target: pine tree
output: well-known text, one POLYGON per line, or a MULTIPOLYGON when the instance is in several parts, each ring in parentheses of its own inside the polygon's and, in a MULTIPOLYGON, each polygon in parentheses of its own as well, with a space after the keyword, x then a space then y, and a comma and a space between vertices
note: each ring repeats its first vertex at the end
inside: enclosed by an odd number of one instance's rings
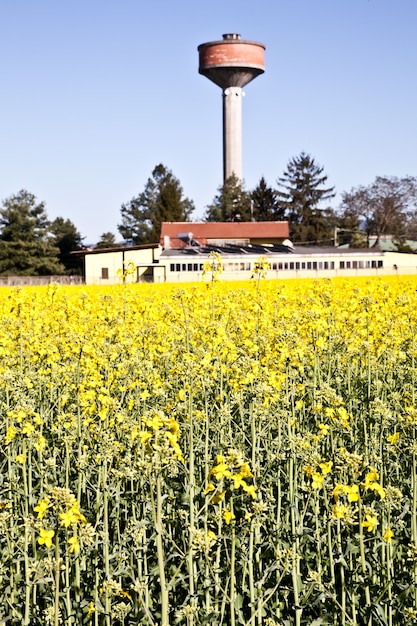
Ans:
POLYGON ((51 231, 53 235, 53 243, 59 250, 58 258, 65 268, 66 273, 71 274, 81 274, 83 262, 81 257, 71 254, 72 252, 82 250, 83 246, 82 242, 83 238, 71 220, 58 217, 51 223, 51 231))
POLYGON ((17 194, 13 195, 3 201, 3 207, 0 211, 0 275, 50 275, 61 274, 65 271, 58 259, 60 249, 54 245, 51 225, 46 214, 43 202, 37 204, 35 196, 24 189, 17 194))
POLYGON ((332 230, 335 219, 333 211, 328 208, 324 211, 320 209, 318 205, 325 200, 335 197, 334 187, 324 187, 328 177, 323 174, 323 168, 316 164, 311 156, 303 152, 299 156, 291 159, 282 177, 277 181, 280 188, 277 192, 279 205, 289 223, 291 239, 296 242, 320 243, 331 240, 333 236, 332 230))
POLYGON ((285 211, 280 206, 277 197, 277 192, 272 187, 268 186, 264 177, 262 177, 257 186, 251 193, 250 196, 252 203, 252 209, 251 213, 252 217, 255 221, 283 221, 285 218, 285 211))
POLYGON ((95 247, 98 249, 100 249, 118 247, 121 245, 117 244, 115 235, 111 232, 104 232, 101 236, 95 247))
POLYGON ((177 222, 188 221, 191 214, 194 209, 193 201, 183 197, 183 190, 178 179, 164 165, 160 164, 153 169, 152 176, 148 180, 143 192, 126 204, 122 205, 121 210, 122 220, 117 228, 125 240, 130 240, 134 244, 159 243, 162 222, 177 222))
POLYGON ((250 194, 245 190, 242 181, 233 173, 218 189, 218 193, 214 199, 213 204, 208 206, 205 216, 205 220, 210 222, 225 221, 251 221, 251 203, 250 194))

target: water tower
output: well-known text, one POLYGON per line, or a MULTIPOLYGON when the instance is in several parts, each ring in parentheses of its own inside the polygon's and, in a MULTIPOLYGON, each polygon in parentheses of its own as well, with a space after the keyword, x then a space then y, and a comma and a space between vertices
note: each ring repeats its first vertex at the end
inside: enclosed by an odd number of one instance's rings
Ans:
POLYGON ((198 46, 199 56, 199 72, 221 87, 223 91, 223 171, 224 181, 234 173, 242 181, 242 105, 243 87, 265 71, 264 64, 264 56, 265 48, 263 44, 251 41, 241 40, 239 34, 224 34, 223 40, 205 43, 198 46))

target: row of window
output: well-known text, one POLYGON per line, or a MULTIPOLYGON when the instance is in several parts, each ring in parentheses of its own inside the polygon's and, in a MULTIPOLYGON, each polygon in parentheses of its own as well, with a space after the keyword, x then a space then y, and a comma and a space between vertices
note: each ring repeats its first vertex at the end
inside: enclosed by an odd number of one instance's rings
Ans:
MULTIPOLYGON (((272 261, 270 264, 271 270, 335 270, 335 261, 306 261, 282 262, 272 261)), ((383 268, 383 260, 352 260, 348 261, 339 261, 339 269, 352 269, 379 268, 383 268)), ((195 272, 202 271, 203 267, 203 263, 170 263, 170 272, 179 272, 190 271, 195 272)), ((237 261, 235 262, 227 262, 223 263, 223 267, 224 271, 249 271, 253 268, 251 262, 245 262, 237 261)))
MULTIPOLYGON (((335 270, 335 261, 306 261, 282 262, 272 261, 270 264, 272 270, 335 270)), ((352 269, 379 268, 383 268, 383 260, 349 260, 349 261, 339 261, 339 269, 352 269)), ((203 263, 170 263, 170 272, 197 272, 203 270, 203 263)), ((253 268, 251 262, 245 261, 236 261, 232 262, 225 262, 223 265, 224 271, 249 271, 253 268)), ((101 278, 105 280, 109 278, 109 268, 101 268, 101 278)))

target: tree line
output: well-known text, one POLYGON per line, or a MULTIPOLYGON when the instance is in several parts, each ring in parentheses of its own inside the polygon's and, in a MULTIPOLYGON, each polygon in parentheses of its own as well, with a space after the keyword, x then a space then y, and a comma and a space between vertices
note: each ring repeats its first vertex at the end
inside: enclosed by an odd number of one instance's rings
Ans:
MULTIPOLYGON (((206 207, 204 221, 289 221, 290 238, 294 244, 317 246, 344 244, 359 248, 378 244, 383 236, 390 235, 400 251, 409 252, 407 240, 417 240, 417 177, 407 176, 403 178, 379 176, 369 186, 360 186, 341 194, 341 204, 336 208, 326 204, 336 197, 335 188, 327 184, 328 178, 321 166, 308 154, 303 152, 289 160, 286 169, 274 188, 262 177, 254 190, 246 190, 243 181, 232 175, 219 187, 212 203, 206 207)), ((71 220, 59 217, 51 221, 47 215, 44 202, 38 202, 34 195, 24 189, 3 201, 0 211, 0 275, 43 275, 80 274, 82 270, 82 258, 71 253, 84 249, 83 238, 71 220)), ((164 164, 158 164, 148 179, 142 192, 121 206, 121 219, 117 229, 124 241, 119 243, 112 232, 104 232, 95 246, 101 248, 159 242, 161 222, 189 222, 195 209, 193 201, 186 197, 180 182, 164 164)))
MULTIPOLYGON (((288 221, 291 241, 295 244, 319 246, 345 244, 359 248, 378 244, 382 236, 391 235, 399 250, 408 251, 406 239, 417 239, 417 178, 410 176, 402 178, 381 176, 368 186, 361 186, 341 194, 341 203, 336 209, 327 203, 336 197, 335 188, 327 183, 328 177, 321 166, 307 153, 303 152, 290 160, 282 176, 278 178, 276 187, 270 186, 263 176, 253 190, 246 190, 243 182, 235 176, 230 176, 219 189, 213 201, 207 208, 203 220, 208 221, 288 221)), ((158 241, 161 223, 165 221, 189 221, 194 208, 193 202, 184 196, 180 181, 161 163, 153 171, 145 186, 144 191, 127 203, 122 205, 119 231, 124 238, 134 244, 141 244, 158 241)))

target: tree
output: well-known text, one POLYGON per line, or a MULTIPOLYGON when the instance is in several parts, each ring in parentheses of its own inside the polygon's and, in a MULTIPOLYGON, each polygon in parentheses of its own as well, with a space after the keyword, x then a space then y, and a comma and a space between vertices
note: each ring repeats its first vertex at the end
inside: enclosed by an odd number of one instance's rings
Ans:
POLYGON ((135 244, 154 243, 159 242, 162 222, 169 221, 176 222, 188 221, 191 214, 194 209, 193 201, 183 197, 183 190, 178 179, 164 165, 160 164, 153 169, 152 178, 149 178, 143 192, 126 204, 122 205, 121 211, 122 219, 118 229, 125 240, 130 240, 135 244))
POLYGON ((289 162, 286 170, 281 178, 277 182, 280 187, 277 191, 279 206, 289 223, 290 231, 290 236, 295 242, 312 243, 319 243, 332 240, 335 221, 335 215, 331 208, 320 209, 319 204, 335 196, 334 187, 324 187, 328 177, 323 174, 323 168, 317 164, 311 156, 303 152, 297 157, 293 157, 289 162))
POLYGON ((97 243, 95 247, 99 249, 117 247, 119 247, 119 244, 117 244, 115 235, 111 232, 106 232, 102 234, 100 239, 97 243))
POLYGON ((75 226, 69 219, 65 219, 61 217, 57 217, 51 224, 51 231, 53 235, 53 243, 59 250, 58 256, 59 260, 65 268, 66 273, 71 274, 82 274, 82 258, 76 255, 71 254, 72 252, 82 250, 83 246, 82 242, 83 238, 75 226))
POLYGON ((35 196, 24 189, 17 194, 13 195, 3 201, 3 207, 0 211, 0 275, 47 275, 62 274, 65 270, 58 260, 59 250, 54 244, 51 226, 46 214, 43 202, 37 204, 35 196))
POLYGON ((417 202, 417 178, 408 176, 404 178, 390 177, 376 177, 375 181, 369 186, 360 186, 342 194, 341 215, 341 222, 345 223, 347 219, 354 220, 358 229, 362 229, 366 236, 368 244, 370 236, 375 236, 375 246, 379 243, 381 236, 389 235, 400 243, 404 241, 407 237, 411 238, 417 234, 415 230, 417 202))
POLYGON ((264 177, 262 177, 257 186, 251 193, 250 196, 252 203, 252 217, 257 221, 280 221, 285 220, 285 211, 280 206, 277 197, 277 192, 272 187, 268 186, 264 177))
POLYGON ((215 197, 212 205, 207 206, 207 210, 205 216, 205 221, 213 222, 220 221, 251 221, 251 201, 250 194, 244 190, 242 181, 233 173, 229 178, 226 179, 223 185, 218 188, 218 193, 215 197))

